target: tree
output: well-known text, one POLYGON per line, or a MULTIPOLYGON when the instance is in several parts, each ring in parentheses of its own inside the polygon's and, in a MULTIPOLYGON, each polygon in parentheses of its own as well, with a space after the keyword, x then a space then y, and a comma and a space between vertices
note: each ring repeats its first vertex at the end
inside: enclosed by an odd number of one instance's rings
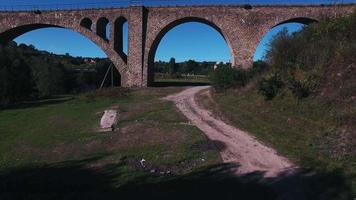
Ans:
POLYGON ((178 70, 178 65, 176 63, 175 58, 171 58, 168 66, 169 68, 169 73, 172 75, 176 74, 178 70))
POLYGON ((59 62, 54 61, 54 60, 47 56, 44 57, 39 56, 32 58, 31 64, 33 72, 34 79, 36 86, 37 91, 40 98, 47 97, 58 94, 64 93, 66 88, 65 79, 66 81, 65 74, 66 74, 64 66, 59 62))
POLYGON ((187 65, 188 74, 189 73, 197 74, 195 73, 197 72, 201 69, 199 69, 199 65, 196 61, 192 60, 188 60, 187 65))
POLYGON ((31 69, 24 61, 21 57, 17 50, 17 46, 14 42, 4 47, 0 45, 0 95, 0 105, 6 105, 12 103, 19 102, 31 97, 33 86, 31 69))

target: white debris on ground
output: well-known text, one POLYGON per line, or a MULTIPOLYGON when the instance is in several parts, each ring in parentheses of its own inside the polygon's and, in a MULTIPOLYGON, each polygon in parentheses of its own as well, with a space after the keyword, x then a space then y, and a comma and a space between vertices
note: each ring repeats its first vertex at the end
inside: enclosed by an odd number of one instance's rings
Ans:
POLYGON ((112 110, 112 109, 110 110, 105 110, 100 122, 100 127, 101 131, 108 131, 113 130, 118 120, 118 115, 117 110, 112 110))
POLYGON ((145 168, 146 160, 145 159, 141 159, 140 163, 143 168, 145 168))

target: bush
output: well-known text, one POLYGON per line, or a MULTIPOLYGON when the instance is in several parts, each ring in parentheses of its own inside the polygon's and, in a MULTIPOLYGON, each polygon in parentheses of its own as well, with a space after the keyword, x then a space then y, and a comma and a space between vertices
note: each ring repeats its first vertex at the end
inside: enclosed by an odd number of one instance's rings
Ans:
POLYGON ((288 87, 296 98, 301 99, 309 96, 310 92, 311 92, 309 87, 305 84, 303 82, 292 79, 288 83, 288 87))
POLYGON ((269 68, 268 64, 266 62, 262 61, 256 61, 255 63, 254 61, 252 68, 248 70, 249 78, 250 79, 252 79, 259 75, 260 75, 266 72, 269 68))
POLYGON ((281 79, 280 75, 276 73, 274 73, 266 76, 259 84, 259 92, 264 96, 266 100, 270 100, 274 98, 281 90, 284 85, 283 81, 281 79))
POLYGON ((209 78, 213 87, 217 90, 219 91, 227 89, 233 87, 244 86, 247 82, 249 78, 247 77, 249 76, 247 71, 242 69, 237 69, 227 65, 219 65, 217 69, 213 71, 209 74, 209 78))
POLYGON ((173 74, 171 74, 169 75, 171 79, 180 79, 184 77, 178 72, 177 72, 173 74))
POLYGON ((266 77, 260 84, 260 91, 268 99, 273 98, 278 87, 272 86, 278 82, 282 82, 287 88, 296 98, 301 99, 307 97, 313 93, 325 91, 326 87, 335 87, 335 90, 327 89, 331 91, 340 90, 344 88, 343 84, 348 77, 348 73, 344 72, 344 66, 349 66, 353 65, 355 58, 356 44, 355 46, 356 31, 355 27, 356 23, 356 11, 350 16, 342 17, 335 19, 331 19, 304 27, 301 31, 291 34, 285 28, 270 41, 269 48, 265 57, 269 65, 272 66, 273 73, 279 74, 281 80, 277 80, 272 77, 266 77), (335 82, 335 84, 330 84, 330 82, 335 82), (343 81, 336 82, 338 79, 343 81))
POLYGON ((248 70, 236 68, 232 68, 232 67, 228 65, 220 64, 216 70, 210 72, 209 77, 211 83, 214 88, 219 91, 227 89, 233 87, 242 87, 246 85, 250 80, 263 73, 268 69, 268 65, 264 62, 262 61, 258 61, 253 63, 253 66, 249 69, 248 70))

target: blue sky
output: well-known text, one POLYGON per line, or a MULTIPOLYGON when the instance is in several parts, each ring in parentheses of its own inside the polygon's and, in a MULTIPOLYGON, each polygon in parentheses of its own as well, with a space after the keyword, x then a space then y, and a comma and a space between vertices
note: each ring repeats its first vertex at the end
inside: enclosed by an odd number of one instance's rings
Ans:
MULTIPOLYGON (((212 28, 204 24, 196 23, 193 22, 180 25, 176 27, 167 33, 162 40, 158 48, 156 55, 155 60, 168 60, 172 57, 176 57, 177 61, 182 61, 192 59, 200 61, 222 61, 227 62, 231 59, 228 47, 226 43, 218 32, 212 28)), ((36 48, 59 54, 63 54, 68 53, 74 56, 95 57, 106 57, 105 53, 89 40, 77 33, 70 30, 55 28, 46 28, 33 31, 25 34, 15 39, 17 43, 33 44, 36 48)), ((54 0, 50 1, 38 0, 0 0, 0 10, 2 5, 11 5, 15 6, 22 5, 53 5, 60 4, 93 5, 99 2, 104 3, 101 5, 109 5, 109 2, 117 2, 114 4, 124 4, 126 0, 97 0, 93 1, 83 0, 54 0)), ((298 24, 288 24, 274 28, 268 32, 259 45, 254 56, 254 61, 262 58, 266 49, 266 45, 271 38, 285 26, 291 32, 299 30, 303 25, 298 24)), ((257 1, 247 0, 221 0, 218 2, 242 2, 253 3, 262 3, 275 2, 272 0, 261 0, 257 1)), ((310 3, 323 2, 331 2, 327 0, 308 0, 286 1, 288 0, 279 2, 287 2, 299 3, 301 2, 310 3)), ((201 2, 201 0, 189 0, 190 3, 201 2)), ((124 37, 127 38, 127 27, 126 25, 124 37)), ((125 52, 127 52, 127 41, 124 45, 125 52)), ((355 2, 355 0, 344 0, 344 2, 355 2)), ((146 3, 150 1, 144 0, 146 3)))
MULTIPOLYGON (((68 29, 58 28, 42 28, 24 34, 14 39, 19 44, 21 43, 34 45, 37 49, 44 50, 58 54, 63 54, 68 53, 73 56, 92 57, 107 57, 105 53, 94 43, 88 39, 84 36, 74 31, 68 29)), ((125 33, 124 36, 124 50, 127 54, 127 30, 128 28, 127 23, 124 26, 125 33)))
MULTIPOLYGON (((155 60, 161 60, 168 61, 172 56, 179 62, 191 59, 199 61, 217 61, 229 62, 231 57, 229 49, 224 39, 216 30, 209 26, 201 23, 189 22, 175 27, 164 36, 159 45, 156 55, 155 60)), ((68 53, 73 56, 94 57, 106 57, 106 54, 95 44, 85 37, 71 30, 56 28, 45 28, 29 32, 15 39, 17 43, 33 44, 37 49, 44 50, 58 54, 63 54, 68 53)), ((261 59, 265 52, 269 40, 285 26, 291 32, 299 30, 302 26, 301 24, 291 23, 271 29, 265 36, 257 48, 254 59, 255 60, 261 59)), ((127 52, 127 23, 124 27, 124 51, 127 52)))

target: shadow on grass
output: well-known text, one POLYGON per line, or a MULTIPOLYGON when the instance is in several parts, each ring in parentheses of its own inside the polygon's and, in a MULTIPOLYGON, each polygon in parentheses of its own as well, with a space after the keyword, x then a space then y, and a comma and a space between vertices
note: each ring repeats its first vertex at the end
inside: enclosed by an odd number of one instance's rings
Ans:
POLYGON ((52 105, 66 102, 74 99, 74 97, 72 96, 62 96, 58 97, 55 97, 47 99, 43 99, 39 100, 24 102, 20 103, 12 104, 5 106, 0 106, 0 110, 19 109, 30 108, 44 106, 48 105, 52 105))
POLYGON ((192 82, 186 81, 188 82, 179 81, 175 82, 171 81, 164 82, 166 81, 158 81, 160 82, 155 82, 151 83, 150 87, 178 87, 195 86, 205 86, 210 85, 209 83, 197 82, 192 82))
POLYGON ((120 182, 126 174, 122 174, 120 169, 125 166, 124 162, 113 165, 107 165, 103 167, 92 168, 86 167, 100 158, 95 158, 86 160, 60 163, 46 166, 16 169, 0 172, 0 200, 29 199, 43 200, 48 199, 85 199, 101 199, 105 200, 124 199, 246 199, 250 200, 295 199, 311 199, 315 200, 347 199, 351 198, 350 188, 341 173, 335 172, 324 174, 317 174, 310 171, 302 171, 282 174, 276 178, 264 178, 263 172, 256 172, 241 176, 234 176, 233 172, 238 166, 231 164, 222 164, 206 167, 186 175, 181 175, 161 177, 155 177, 149 174, 142 173, 130 182, 120 182), (119 183, 121 187, 115 187, 119 183))

